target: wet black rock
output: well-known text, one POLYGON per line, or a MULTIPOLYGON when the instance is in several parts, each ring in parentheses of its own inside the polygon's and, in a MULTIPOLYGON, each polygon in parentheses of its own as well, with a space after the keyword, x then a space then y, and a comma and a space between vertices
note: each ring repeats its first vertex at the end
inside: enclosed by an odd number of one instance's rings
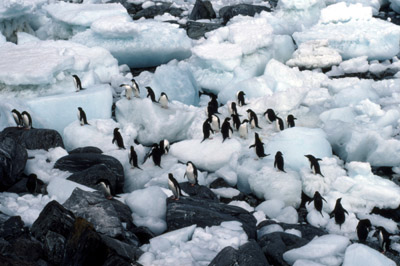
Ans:
POLYGON ((256 239, 256 220, 252 214, 241 208, 236 206, 232 206, 207 200, 195 198, 182 197, 178 200, 174 200, 170 198, 167 199, 167 210, 166 219, 168 231, 172 231, 178 229, 195 224, 200 227, 218 225, 222 222, 227 221, 237 221, 241 222, 244 230, 250 239, 256 239))
POLYGON ((398 208, 394 209, 381 209, 377 207, 374 207, 372 211, 371 210, 371 214, 377 214, 383 216, 383 217, 391 219, 398 223, 400 223, 400 205, 398 208))
POLYGON ((226 179, 224 179, 220 177, 221 178, 218 178, 212 182, 209 186, 209 187, 214 189, 218 188, 231 187, 225 180, 226 179))
POLYGON ((150 243, 150 239, 151 239, 156 236, 155 235, 151 230, 146 227, 142 226, 140 226, 132 229, 131 232, 134 233, 139 240, 142 245, 150 243))
POLYGON ((257 225, 257 230, 259 230, 264 227, 269 225, 276 224, 280 225, 283 229, 283 230, 294 229, 300 231, 303 238, 309 241, 310 241, 316 237, 316 236, 320 236, 328 234, 328 232, 324 229, 315 227, 309 224, 295 224, 279 223, 273 220, 266 220, 264 221, 263 221, 257 225))
POLYGON ((18 143, 24 147, 24 148, 33 150, 38 149, 42 149, 47 150, 51 148, 60 147, 64 148, 64 144, 61 136, 56 130, 48 129, 35 129, 37 128, 27 130, 15 127, 8 127, 3 130, 0 134, 0 139, 3 137, 9 137, 14 139, 18 143))
MULTIPOLYGON (((134 13, 129 13, 132 15, 132 19, 137 20, 141 18, 147 18, 145 19, 153 18, 159 15, 163 15, 164 13, 168 13, 176 17, 180 17, 183 10, 179 8, 177 8, 171 7, 172 3, 170 3, 158 2, 157 4, 141 10, 134 13)), ((128 12, 130 11, 129 9, 128 12)))
MULTIPOLYGON (((9 188, 8 187, 7 192, 15 193, 19 194, 23 194, 32 193, 28 190, 27 185, 28 177, 23 175, 22 179, 9 188)), ((47 193, 47 186, 44 182, 39 179, 37 179, 35 189, 32 194, 42 194, 46 195, 47 193)))
POLYGON ((218 198, 210 189, 205 186, 198 185, 192 186, 191 185, 189 182, 181 182, 183 183, 179 183, 181 190, 188 194, 191 197, 197 198, 210 200, 215 202, 219 202, 218 198))
POLYGON ((85 146, 87 147, 83 147, 77 148, 73 150, 69 151, 69 154, 84 153, 96 153, 101 154, 103 153, 102 150, 97 147, 89 146, 85 146))
POLYGON ((196 0, 196 1, 191 13, 190 12, 189 18, 190 20, 207 19, 212 19, 216 18, 216 14, 212 6, 212 3, 209 1, 196 0))
POLYGON ((28 157, 26 149, 16 140, 12 138, 2 136, 2 133, 0 133, 0 191, 4 191, 16 183, 22 178, 21 174, 23 173, 28 157))
POLYGON ((208 23, 192 21, 188 21, 185 26, 188 37, 192 39, 199 39, 205 36, 205 33, 216 29, 222 26, 222 24, 218 23, 208 23))
POLYGON ((239 4, 235 5, 229 6, 224 7, 219 10, 219 17, 223 19, 223 23, 225 24, 233 17, 239 15, 249 16, 253 16, 258 13, 260 13, 263 11, 271 12, 271 9, 265 6, 259 6, 247 4, 239 4))
POLYGON ((76 153, 74 154, 70 154, 61 158, 55 163, 54 168, 56 168, 64 171, 68 171, 72 173, 77 173, 88 169, 96 165, 104 165, 115 175, 116 181, 115 194, 123 193, 124 177, 124 172, 122 164, 115 158, 107 155, 95 153, 76 153))
POLYGON ((7 220, 0 222, 0 238, 1 238, 8 241, 14 239, 18 238, 24 235, 27 236, 29 231, 25 226, 20 216, 12 216, 7 219, 7 220))

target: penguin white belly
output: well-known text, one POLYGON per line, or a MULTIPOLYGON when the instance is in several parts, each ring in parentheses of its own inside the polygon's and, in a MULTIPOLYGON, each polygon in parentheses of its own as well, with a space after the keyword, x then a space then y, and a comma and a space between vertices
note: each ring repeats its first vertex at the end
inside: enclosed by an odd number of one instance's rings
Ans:
POLYGON ((239 128, 239 134, 241 138, 247 139, 248 131, 248 129, 247 124, 242 124, 239 128))
POLYGON ((162 108, 166 108, 164 109, 168 108, 168 100, 165 96, 161 96, 159 101, 162 108))

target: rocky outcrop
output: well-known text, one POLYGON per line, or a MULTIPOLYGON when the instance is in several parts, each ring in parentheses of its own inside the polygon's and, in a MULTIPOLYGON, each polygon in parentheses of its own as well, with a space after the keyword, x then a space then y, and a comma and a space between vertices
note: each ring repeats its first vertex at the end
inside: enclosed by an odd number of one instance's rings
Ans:
POLYGON ((209 1, 196 0, 196 1, 191 13, 190 12, 189 18, 190 20, 207 19, 212 19, 216 18, 216 14, 212 6, 212 3, 209 1))
POLYGON ((265 6, 259 6, 247 4, 239 4, 235 5, 229 6, 224 7, 219 10, 219 17, 223 19, 223 23, 225 24, 233 17, 239 15, 249 16, 253 16, 258 13, 260 13, 263 11, 271 12, 271 9, 265 6))
POLYGON ((8 127, 3 130, 0 134, 0 140, 2 136, 3 137, 9 137, 13 139, 18 143, 24 147, 24 148, 33 150, 38 149, 42 149, 47 150, 51 148, 60 147, 64 148, 64 144, 61 136, 56 130, 48 129, 41 129, 33 128, 28 130, 15 127, 8 127))

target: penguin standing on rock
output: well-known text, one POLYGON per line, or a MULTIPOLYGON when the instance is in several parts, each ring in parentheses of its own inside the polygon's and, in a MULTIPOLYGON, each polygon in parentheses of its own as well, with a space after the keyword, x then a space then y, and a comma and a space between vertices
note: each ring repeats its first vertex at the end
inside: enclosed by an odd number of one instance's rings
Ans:
POLYGON ((259 128, 258 122, 258 118, 255 112, 250 109, 247 109, 248 116, 249 122, 251 126, 251 128, 255 128, 256 127, 260 129, 262 128, 260 126, 259 128))
POLYGON ((178 182, 177 181, 173 176, 172 173, 169 173, 168 176, 168 185, 169 189, 173 192, 173 199, 178 200, 179 200, 180 196, 182 196, 181 189, 178 182))
POLYGON ((239 136, 244 139, 247 139, 248 135, 248 122, 250 122, 246 119, 244 119, 240 125, 239 130, 238 128, 239 134, 239 136))
POLYGON ((267 122, 272 123, 276 120, 276 115, 273 109, 268 109, 264 112, 263 116, 264 115, 267 121, 267 122))
POLYGON ((76 92, 80 92, 78 91, 85 89, 83 88, 82 87, 80 78, 76 75, 72 75, 74 83, 76 90, 76 92))
POLYGON ((287 173, 284 170, 284 160, 281 152, 279 151, 278 151, 275 156, 274 167, 281 171, 287 173))
POLYGON ((264 146, 264 144, 259 137, 258 133, 256 131, 255 134, 255 143, 252 145, 248 147, 250 148, 255 147, 255 149, 256 153, 259 158, 261 158, 271 155, 269 154, 265 154, 263 144, 264 146))
POLYGON ((320 212, 321 216, 323 216, 322 211, 323 205, 323 201, 327 202, 321 195, 318 191, 315 191, 313 198, 310 200, 313 200, 314 204, 314 208, 319 212, 320 212))
POLYGON ((371 226, 372 226, 370 220, 368 219, 361 219, 358 224, 356 229, 358 238, 360 243, 365 243, 366 240, 368 236, 371 226))
POLYGON ((136 167, 137 168, 141 170, 142 170, 138 165, 138 160, 136 151, 135 151, 133 146, 130 146, 129 158, 129 162, 131 165, 131 167, 132 169, 136 167))
POLYGON ((391 240, 390 239, 390 235, 386 230, 384 227, 380 226, 377 229, 377 235, 380 247, 382 251, 382 253, 384 253, 390 249, 391 240))
POLYGON ((131 79, 132 85, 134 97, 139 98, 140 98, 140 90, 138 85, 135 80, 136 79, 132 79, 132 81, 131 79))
POLYGON ((284 125, 283 120, 279 117, 276 116, 276 127, 277 131, 283 131, 284 129, 284 125))
POLYGON ((24 123, 23 124, 23 119, 21 113, 15 109, 14 109, 10 112, 12 112, 12 115, 17 126, 19 128, 23 127, 24 123))
POLYGON ((310 155, 304 155, 309 159, 310 165, 310 166, 314 174, 318 174, 324 177, 324 176, 321 172, 319 163, 317 162, 323 160, 319 158, 316 158, 312 155, 308 154, 310 155))
POLYGON ((84 111, 81 107, 78 107, 78 119, 80 123, 81 126, 85 125, 89 125, 89 123, 87 121, 86 115, 84 111))
POLYGON ((165 94, 167 93, 161 92, 161 95, 159 99, 159 102, 162 108, 167 109, 168 107, 168 96, 165 94))
POLYGON ((27 111, 23 111, 21 114, 22 118, 23 126, 25 129, 31 129, 32 127, 32 120, 30 115, 27 111))
POLYGON ((335 205, 334 209, 331 214, 331 217, 334 216, 336 224, 338 224, 340 227, 341 229, 341 225, 345 222, 345 212, 348 216, 349 215, 347 211, 348 210, 345 210, 341 204, 341 198, 338 198, 335 205))
POLYGON ((211 133, 214 133, 214 131, 211 127, 210 123, 210 119, 206 119, 204 122, 202 127, 203 131, 203 141, 202 139, 201 144, 202 142, 210 137, 211 133))
POLYGON ((192 187, 193 186, 197 184, 198 184, 198 171, 196 166, 190 161, 189 161, 185 164, 187 165, 186 172, 185 171, 184 178, 185 176, 189 179, 188 180, 192 187))
POLYGON ((233 128, 236 128, 234 129, 239 130, 239 128, 241 124, 239 116, 237 114, 233 114, 231 115, 232 119, 233 128))
POLYGON ((146 88, 147 90, 147 96, 145 97, 149 98, 149 96, 152 102, 157 102, 155 98, 155 94, 151 87, 147 86, 146 88))
POLYGON ((111 199, 113 198, 111 190, 111 186, 110 182, 106 179, 101 179, 97 181, 96 185, 100 185, 99 186, 103 193, 106 199, 112 200, 111 199))
POLYGON ((289 114, 287 117, 287 121, 286 119, 288 127, 288 128, 295 127, 295 122, 293 121, 298 119, 293 116, 294 115, 289 114))
POLYGON ((247 95, 242 91, 238 91, 236 95, 237 100, 238 104, 240 107, 246 105, 244 96, 247 95))
POLYGON ((115 128, 113 132, 113 137, 112 141, 113 145, 115 142, 117 146, 119 149, 125 149, 123 139, 119 131, 119 128, 115 128))
POLYGON ((226 117, 221 127, 221 132, 223 137, 223 141, 221 142, 224 142, 227 138, 231 138, 232 134, 233 134, 233 130, 230 124, 230 117, 226 117))

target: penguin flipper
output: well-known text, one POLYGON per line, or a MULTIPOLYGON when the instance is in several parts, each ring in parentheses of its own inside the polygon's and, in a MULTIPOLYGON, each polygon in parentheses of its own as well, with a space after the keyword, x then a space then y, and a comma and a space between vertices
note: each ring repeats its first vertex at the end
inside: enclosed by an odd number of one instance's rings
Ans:
POLYGON ((321 196, 321 199, 325 201, 327 203, 326 199, 321 196))
POLYGON ((343 211, 348 215, 349 215, 348 211, 343 208, 343 211))
POLYGON ((257 125, 256 126, 257 128, 262 129, 262 128, 257 125))
POLYGON ((250 144, 249 149, 255 147, 255 144, 251 145, 250 144))

